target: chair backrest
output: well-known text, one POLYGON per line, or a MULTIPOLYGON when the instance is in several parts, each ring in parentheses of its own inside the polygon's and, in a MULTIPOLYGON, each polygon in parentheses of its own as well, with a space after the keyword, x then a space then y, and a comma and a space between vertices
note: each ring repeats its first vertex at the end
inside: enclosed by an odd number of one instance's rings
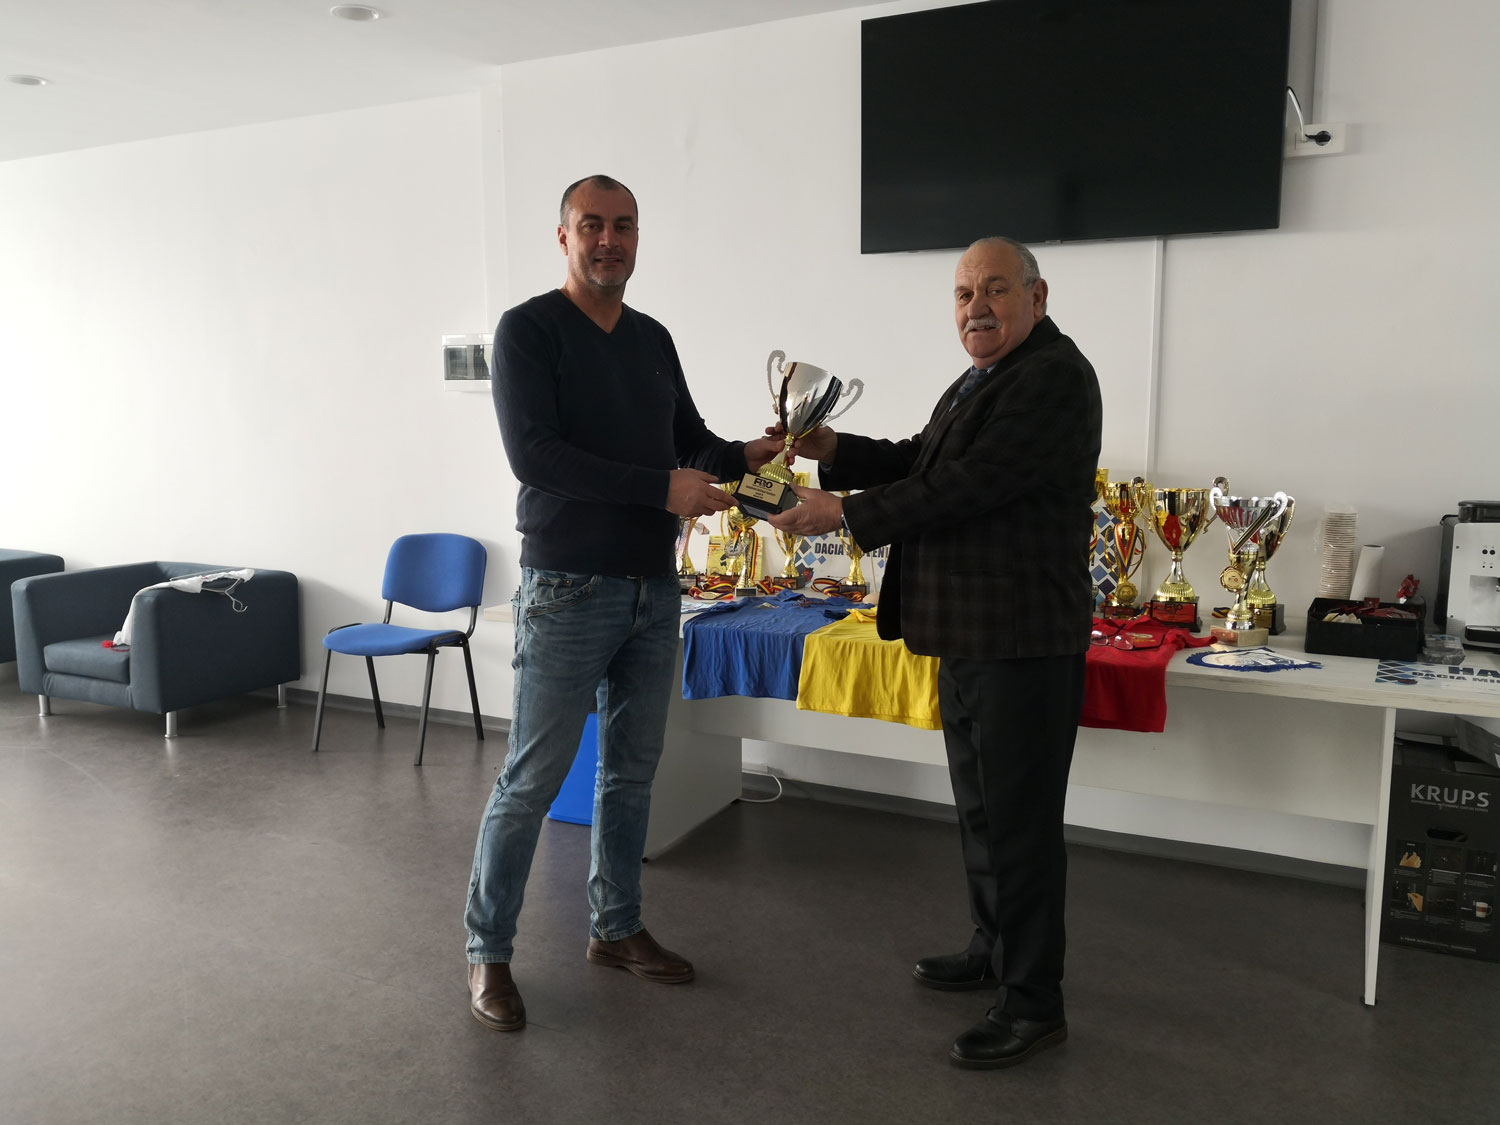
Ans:
POLYGON ((481 600, 487 557, 485 547, 473 538, 451 533, 408 534, 397 539, 390 549, 383 580, 382 597, 423 611, 436 612, 478 607, 481 600))

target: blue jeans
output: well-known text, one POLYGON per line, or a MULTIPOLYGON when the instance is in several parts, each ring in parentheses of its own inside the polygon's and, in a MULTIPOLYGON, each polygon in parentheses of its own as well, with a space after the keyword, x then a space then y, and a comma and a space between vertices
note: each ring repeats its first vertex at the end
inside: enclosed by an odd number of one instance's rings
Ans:
POLYGON ((650 808, 651 786, 661 753, 676 664, 681 596, 677 577, 621 578, 525 568, 513 605, 515 624, 515 697, 507 757, 483 816, 476 846, 466 908, 467 952, 470 963, 509 962, 525 888, 543 819, 562 786, 577 751, 591 702, 598 705, 599 750, 588 886, 592 937, 616 941, 640 932, 641 866, 650 808))

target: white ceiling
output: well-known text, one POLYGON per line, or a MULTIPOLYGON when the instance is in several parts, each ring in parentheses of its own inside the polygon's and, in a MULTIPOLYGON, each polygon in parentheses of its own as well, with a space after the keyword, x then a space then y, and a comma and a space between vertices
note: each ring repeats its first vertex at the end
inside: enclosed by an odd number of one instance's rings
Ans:
POLYGON ((493 81, 501 64, 695 34, 864 5, 870 0, 370 0, 386 17, 361 24, 330 17, 333 0, 0 0, 0 161, 113 143, 460 93, 493 81), (43 76, 49 85, 29 88, 2 80, 13 73, 43 76))

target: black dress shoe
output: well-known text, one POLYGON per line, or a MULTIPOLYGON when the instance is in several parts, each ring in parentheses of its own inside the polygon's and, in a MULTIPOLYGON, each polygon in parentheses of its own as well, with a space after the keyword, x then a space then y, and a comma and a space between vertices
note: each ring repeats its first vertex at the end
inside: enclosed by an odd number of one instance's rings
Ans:
POLYGON ((586 960, 594 964, 624 968, 640 978, 660 983, 684 983, 692 980, 695 974, 692 964, 679 955, 660 946, 645 929, 631 936, 614 942, 594 938, 590 939, 586 952, 586 960))
POLYGON ((961 1035, 950 1050, 950 1060, 957 1066, 970 1069, 992 1069, 1013 1066, 1023 1062, 1033 1054, 1061 1043, 1067 1039, 1067 1026, 1065 1018, 1039 1021, 1012 1016, 997 1009, 991 1009, 984 1020, 961 1035))
POLYGON ((526 1020, 524 1004, 512 979, 508 963, 469 964, 469 983, 471 995, 471 1012, 478 1021, 488 1028, 498 1031, 516 1031, 524 1027, 526 1020))
POLYGON ((967 991, 998 987, 998 982, 989 959, 965 952, 957 954, 927 957, 918 961, 913 971, 914 978, 922 984, 935 989, 950 991, 967 991))

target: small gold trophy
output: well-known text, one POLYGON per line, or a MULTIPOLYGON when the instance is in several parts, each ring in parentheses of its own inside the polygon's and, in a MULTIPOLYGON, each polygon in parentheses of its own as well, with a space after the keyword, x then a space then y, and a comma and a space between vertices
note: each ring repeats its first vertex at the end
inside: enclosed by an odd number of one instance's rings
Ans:
POLYGON ((684 595, 700 582, 701 576, 691 558, 689 547, 691 538, 698 526, 697 516, 680 519, 678 540, 679 550, 679 564, 678 573, 680 589, 684 595))
POLYGON ((852 378, 847 385, 824 369, 800 362, 785 363, 785 353, 778 350, 770 353, 767 364, 767 383, 785 434, 784 449, 758 471, 745 474, 734 489, 737 503, 751 516, 764 519, 794 507, 798 502, 792 487, 794 473, 786 464, 793 442, 819 426, 838 417, 857 401, 863 390, 862 380, 852 378), (834 408, 845 395, 850 399, 836 414, 834 408), (779 392, 772 371, 781 376, 779 392))
MULTIPOLYGON (((780 575, 768 577, 767 582, 776 589, 801 589, 806 585, 807 575, 796 567, 796 554, 797 546, 802 539, 800 535, 779 530, 775 531, 775 538, 784 555, 784 562, 780 575)), ((810 483, 810 473, 800 472, 795 474, 795 483, 801 487, 807 487, 810 483)))
MULTIPOLYGON (((846 554, 850 560, 850 568, 848 574, 839 584, 836 591, 837 595, 862 600, 868 593, 868 585, 862 571, 861 562, 863 551, 850 534, 841 528, 838 533, 840 541, 846 554)), ((847 497, 847 491, 840 494, 847 497)))
POLYGON ((1135 520, 1140 492, 1145 483, 1143 478, 1136 477, 1130 482, 1106 481, 1101 493, 1106 509, 1116 522, 1111 532, 1111 566, 1116 580, 1114 588, 1101 607, 1101 615, 1109 619, 1129 619, 1139 615, 1140 609, 1136 602, 1139 592, 1131 579, 1142 563, 1146 548, 1146 540, 1135 520))
POLYGON ((1284 608, 1277 600, 1265 577, 1267 563, 1282 543, 1291 525, 1296 501, 1288 495, 1286 505, 1280 516, 1272 519, 1257 534, 1259 549, 1251 579, 1245 593, 1245 600, 1251 608, 1256 625, 1266 628, 1270 634, 1276 635, 1285 631, 1284 608))
POLYGON ((728 541, 724 552, 735 587, 735 597, 752 597, 760 592, 757 586, 759 571, 759 535, 753 530, 757 520, 738 507, 727 509, 724 514, 728 529, 728 541))
POLYGON ((1227 496, 1219 478, 1210 490, 1210 499, 1219 520, 1225 525, 1229 538, 1230 565, 1221 573, 1221 585, 1236 595, 1236 602, 1229 610, 1225 625, 1212 627, 1212 637, 1221 644, 1239 647, 1253 647, 1265 644, 1269 629, 1256 623, 1254 612, 1247 600, 1248 587, 1261 554, 1261 544, 1256 540, 1265 527, 1281 519, 1290 503, 1290 498, 1282 491, 1267 497, 1227 496))
POLYGON ((1201 628, 1198 612, 1198 595, 1181 568, 1184 551, 1214 519, 1209 489, 1159 488, 1143 481, 1138 498, 1139 506, 1157 537, 1171 553, 1171 570, 1153 596, 1148 608, 1153 619, 1164 623, 1184 625, 1195 631, 1201 628))

